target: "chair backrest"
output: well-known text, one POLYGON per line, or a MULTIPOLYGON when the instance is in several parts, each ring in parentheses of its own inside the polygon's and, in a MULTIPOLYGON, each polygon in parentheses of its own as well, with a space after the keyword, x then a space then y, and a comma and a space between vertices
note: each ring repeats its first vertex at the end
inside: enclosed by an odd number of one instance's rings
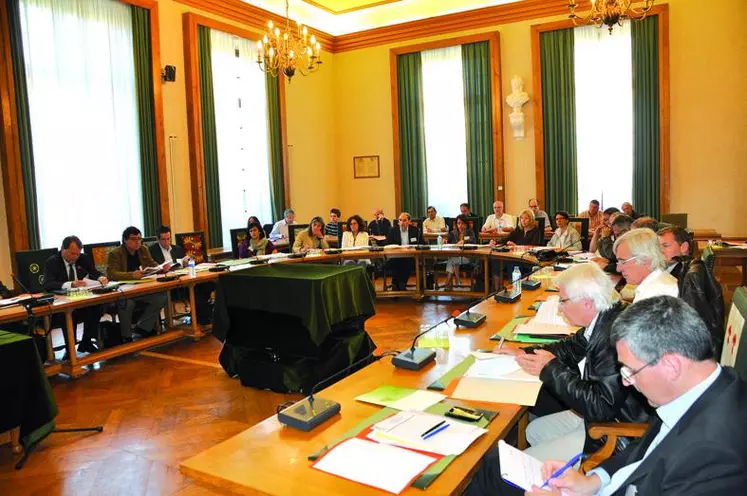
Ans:
POLYGON ((232 256, 235 260, 239 258, 239 247, 246 238, 248 234, 246 227, 231 229, 230 232, 231 244, 232 256))
POLYGON ((178 233, 175 236, 176 245, 182 247, 186 255, 194 259, 196 265, 208 261, 207 248, 205 241, 205 236, 203 231, 196 232, 178 233))
POLYGON ((579 234, 581 239, 582 244, 582 248, 584 251, 588 251, 590 243, 589 232, 589 218, 571 217, 569 220, 569 225, 573 227, 579 234))
POLYGON ((730 311, 727 321, 723 348, 720 361, 723 366, 733 366, 743 381, 747 381, 747 327, 745 324, 747 317, 747 290, 743 287, 737 287, 734 294, 730 311))
POLYGON ((113 242, 96 243, 84 245, 83 251, 91 257, 97 270, 103 274, 107 274, 108 262, 108 257, 111 252, 117 249, 121 245, 120 241, 111 241, 113 242))
POLYGON ((144 237, 142 240, 142 244, 148 246, 158 241, 158 237, 156 236, 151 236, 147 237, 144 237))
POLYGON ((688 217, 688 213, 670 213, 666 214, 661 214, 661 222, 667 223, 673 225, 678 226, 684 229, 688 228, 687 227, 688 217))
POLYGON ((444 220, 447 231, 451 231, 455 226, 455 218, 453 217, 444 217, 444 220))
POLYGON ((294 224, 289 226, 289 247, 291 252, 295 241, 295 239, 299 232, 309 228, 309 224, 294 224))
POLYGON ((274 226, 272 225, 274 224, 264 224, 263 226, 263 230, 265 231, 265 235, 269 238, 270 234, 271 233, 274 226))
MULTIPOLYGON (((58 252, 58 248, 49 248, 47 249, 20 251, 15 253, 16 275, 22 284, 32 293, 43 292, 44 276, 44 265, 46 260, 51 256, 58 252)), ((23 288, 15 288, 19 292, 24 292, 23 288)))

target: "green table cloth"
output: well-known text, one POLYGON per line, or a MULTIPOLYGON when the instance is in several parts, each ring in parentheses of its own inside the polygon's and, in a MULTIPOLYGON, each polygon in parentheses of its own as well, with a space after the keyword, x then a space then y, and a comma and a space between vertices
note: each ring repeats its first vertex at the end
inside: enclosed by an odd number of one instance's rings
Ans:
POLYGON ((0 433, 20 426, 21 444, 27 449, 48 435, 54 428, 54 420, 58 412, 56 402, 32 337, 0 330, 0 372, 2 376, 0 383, 0 433))
POLYGON ((299 264, 272 264, 253 267, 239 271, 224 274, 219 277, 214 314, 213 335, 223 342, 232 332, 251 333, 268 333, 267 325, 252 325, 252 311, 259 315, 276 315, 298 319, 305 328, 312 342, 319 347, 330 334, 334 325, 356 318, 367 318, 375 314, 375 294, 373 286, 363 267, 303 263, 299 264), (241 315, 243 322, 237 322, 236 315, 241 315))

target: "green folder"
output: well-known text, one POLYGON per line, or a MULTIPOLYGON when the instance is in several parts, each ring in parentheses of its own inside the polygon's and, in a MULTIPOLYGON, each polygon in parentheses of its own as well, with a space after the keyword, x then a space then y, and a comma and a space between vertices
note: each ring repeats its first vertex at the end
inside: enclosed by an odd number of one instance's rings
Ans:
POLYGON ((458 377, 462 377, 477 359, 471 354, 465 358, 465 359, 427 387, 428 389, 444 391, 450 382, 458 377))
POLYGON ((492 340, 498 340, 502 339, 515 342, 535 344, 543 344, 555 342, 558 339, 550 338, 541 338, 514 334, 514 330, 518 325, 527 321, 531 317, 525 316, 517 316, 506 324, 501 330, 490 338, 492 340))
MULTIPOLYGON (((341 442, 356 436, 363 430, 380 421, 392 415, 398 413, 398 411, 390 408, 383 408, 358 424, 339 438, 307 457, 308 461, 315 461, 319 458, 327 451, 341 442)), ((426 489, 448 466, 457 456, 451 455, 445 456, 439 461, 428 468, 412 483, 412 486, 422 490, 426 489)), ((432 406, 425 410, 426 412, 439 415, 443 415, 454 406, 461 406, 461 402, 444 401, 432 406)), ((469 407, 480 412, 484 415, 478 422, 465 422, 464 423, 484 428, 498 415, 498 412, 469 407)), ((459 421, 458 419, 451 419, 459 421)))

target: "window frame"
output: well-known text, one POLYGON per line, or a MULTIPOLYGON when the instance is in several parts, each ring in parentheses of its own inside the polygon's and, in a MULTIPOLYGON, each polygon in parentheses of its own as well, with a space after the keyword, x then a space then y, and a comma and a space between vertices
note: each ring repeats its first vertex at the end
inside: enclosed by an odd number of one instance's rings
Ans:
MULTIPOLYGON (((18 131, 18 119, 11 53, 9 22, 8 16, 13 14, 4 8, 5 15, 0 15, 0 115, 2 119, 2 131, 0 135, 0 164, 4 190, 10 253, 12 260, 15 252, 29 249, 28 225, 29 221, 26 215, 23 178, 21 165, 20 142, 18 131)), ((154 0, 118 0, 119 2, 140 7, 150 11, 151 47, 151 62, 153 86, 158 176, 159 188, 161 194, 159 199, 162 222, 168 224, 170 219, 168 186, 167 176, 162 92, 158 1, 154 0)))
MULTIPOLYGON (((670 129, 669 44, 669 11, 668 4, 655 5, 647 15, 657 17, 659 33, 658 45, 659 51, 659 86, 660 152, 660 210, 662 214, 670 211, 670 129)), ((544 204, 545 198, 545 186, 543 112, 543 101, 540 50, 540 33, 576 27, 571 19, 533 25, 531 27, 532 75, 534 98, 533 104, 534 116, 536 197, 544 204)))
POLYGON ((491 84, 493 131, 493 145, 494 199, 504 201, 505 191, 505 181, 503 151, 503 123, 502 74, 500 48, 500 36, 498 32, 488 32, 399 47, 390 49, 390 79, 392 114, 393 150, 395 203, 397 213, 402 211, 399 118, 397 56, 412 53, 435 49, 486 41, 489 41, 491 60, 491 84))
MULTIPOLYGON (((222 247, 213 247, 208 237, 208 224, 202 127, 201 96, 198 45, 198 25, 217 30, 255 42, 261 39, 261 34, 247 30, 187 11, 182 17, 183 29, 185 75, 187 110, 187 115, 193 220, 194 230, 205 232, 207 246, 211 247, 209 253, 230 251, 230 245, 222 247)), ((283 179, 287 209, 290 202, 290 185, 288 165, 285 81, 279 83, 279 97, 281 120, 281 137, 283 153, 283 179)))

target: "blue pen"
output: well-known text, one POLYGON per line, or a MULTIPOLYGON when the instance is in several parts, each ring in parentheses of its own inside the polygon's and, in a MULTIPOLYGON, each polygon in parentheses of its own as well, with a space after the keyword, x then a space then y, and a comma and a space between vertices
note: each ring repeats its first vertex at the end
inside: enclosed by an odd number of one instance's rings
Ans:
POLYGON ((423 437, 423 440, 426 440, 430 438, 449 427, 450 424, 446 423, 440 427, 423 437))
POLYGON ((562 467, 554 473, 545 481, 541 487, 542 488, 548 485, 549 481, 554 478, 561 476, 565 471, 574 465, 583 457, 584 453, 582 452, 575 456, 562 467))

